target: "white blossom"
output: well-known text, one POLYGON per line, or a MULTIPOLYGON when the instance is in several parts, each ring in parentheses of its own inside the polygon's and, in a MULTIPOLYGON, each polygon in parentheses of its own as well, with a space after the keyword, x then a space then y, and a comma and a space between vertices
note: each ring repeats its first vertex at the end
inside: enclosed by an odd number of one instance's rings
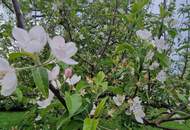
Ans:
POLYGON ((16 42, 15 42, 18 46, 19 47, 23 49, 23 50, 27 52, 34 53, 34 52, 38 53, 43 49, 47 42, 47 35, 44 29, 42 28, 44 27, 38 26, 34 26, 33 29, 32 27, 28 33, 26 30, 19 28, 17 28, 17 27, 13 29, 12 33, 14 38, 15 38, 16 42))
POLYGON ((157 80, 163 83, 164 83, 164 82, 166 79, 166 72, 165 74, 164 70, 161 70, 158 74, 156 78, 157 80))
POLYGON ((57 80, 60 70, 60 68, 57 64, 50 72, 48 69, 48 78, 50 82, 51 80, 51 84, 56 88, 59 89, 61 85, 58 79, 57 80))
POLYGON ((81 80, 81 76, 77 76, 75 73, 71 78, 67 78, 66 82, 70 85, 74 85, 80 81, 81 80))
POLYGON ((6 59, 2 58, 0 58, 0 85, 2 86, 1 89, 1 95, 8 96, 12 94, 16 89, 17 83, 17 79, 16 74, 14 68, 11 67, 6 59))
POLYGON ((134 115, 136 120, 138 121, 136 122, 143 123, 143 119, 145 116, 145 114, 141 105, 141 100, 140 102, 139 97, 135 97, 130 103, 130 111, 132 111, 134 115))
POLYGON ((121 106, 123 103, 125 99, 125 95, 117 95, 113 97, 113 99, 114 103, 118 106, 121 106))
POLYGON ((54 94, 50 91, 52 90, 49 90, 49 94, 47 99, 41 101, 37 101, 37 104, 40 106, 38 108, 40 109, 45 108, 50 105, 52 100, 53 100, 54 94))
POLYGON ((155 61, 149 66, 150 71, 151 70, 153 70, 159 67, 159 63, 155 61))
POLYGON ((144 29, 142 30, 140 30, 136 31, 136 35, 140 38, 144 40, 150 40, 152 36, 151 32, 147 31, 149 30, 144 29))
POLYGON ((65 43, 65 41, 63 37, 59 36, 55 36, 53 39, 49 39, 49 44, 51 48, 53 54, 58 60, 62 61, 67 64, 72 65, 77 64, 79 63, 74 60, 70 58, 78 51, 76 50, 78 50, 75 44, 76 43, 71 42, 65 43))
POLYGON ((166 43, 164 39, 163 38, 157 39, 159 38, 155 38, 155 40, 153 41, 155 45, 156 46, 158 51, 161 52, 165 50, 169 49, 169 45, 167 44, 166 43))

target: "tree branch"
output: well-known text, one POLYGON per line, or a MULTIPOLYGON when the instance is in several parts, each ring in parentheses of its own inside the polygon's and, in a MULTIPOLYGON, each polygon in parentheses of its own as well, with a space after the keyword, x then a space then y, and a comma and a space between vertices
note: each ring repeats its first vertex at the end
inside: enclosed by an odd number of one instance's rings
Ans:
POLYGON ((24 18, 21 12, 20 7, 20 6, 17 0, 12 0, 13 5, 15 13, 16 13, 17 25, 18 27, 23 28, 24 28, 24 18))
MULTIPOLYGON (((24 19, 22 14, 20 8, 19 4, 17 0, 12 0, 13 5, 16 15, 17 22, 17 26, 23 29, 24 29, 24 19)), ((61 95, 58 89, 54 88, 50 83, 49 88, 54 94, 63 105, 66 109, 67 110, 68 110, 66 104, 65 100, 61 95)))
POLYGON ((66 109, 67 110, 68 110, 66 104, 65 99, 64 99, 62 95, 61 97, 60 91, 58 89, 54 88, 52 84, 50 82, 49 88, 54 94, 62 104, 66 109))

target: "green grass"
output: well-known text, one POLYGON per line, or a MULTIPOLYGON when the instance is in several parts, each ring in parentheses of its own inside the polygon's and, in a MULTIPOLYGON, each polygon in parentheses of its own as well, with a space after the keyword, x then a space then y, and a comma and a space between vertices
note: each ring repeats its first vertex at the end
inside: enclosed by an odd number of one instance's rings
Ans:
POLYGON ((23 118, 24 116, 24 112, 0 112, 0 129, 3 130, 1 129, 5 130, 9 130, 12 126, 16 126, 19 122, 20 124, 20 122, 23 118))

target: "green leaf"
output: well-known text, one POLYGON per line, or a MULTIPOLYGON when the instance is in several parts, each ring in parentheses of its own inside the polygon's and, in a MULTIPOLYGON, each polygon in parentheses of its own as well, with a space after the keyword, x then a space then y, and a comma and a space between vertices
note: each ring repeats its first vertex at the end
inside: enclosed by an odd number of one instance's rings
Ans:
POLYGON ((61 128, 64 124, 65 126, 71 121, 70 118, 71 117, 64 117, 64 118, 60 120, 57 124, 57 130, 61 129, 61 128))
POLYGON ((94 117, 96 118, 100 116, 104 108, 107 98, 107 97, 103 99, 98 105, 95 112, 94 117))
POLYGON ((97 119, 93 119, 87 118, 84 120, 83 129, 84 130, 96 130, 97 129, 98 121, 97 119))
POLYGON ((47 98, 49 94, 49 90, 48 92, 49 88, 48 90, 49 85, 48 74, 46 69, 42 67, 38 67, 40 68, 37 68, 32 71, 32 75, 36 86, 39 90, 41 92, 42 92, 43 95, 47 98))
POLYGON ((30 58, 35 59, 35 57, 32 53, 24 52, 16 52, 14 53, 10 53, 9 56, 9 60, 15 60, 17 58, 25 56, 30 57, 30 58))
POLYGON ((137 0, 132 6, 132 10, 131 11, 132 13, 136 13, 143 9, 146 4, 148 4, 149 0, 137 0))
POLYGON ((15 93, 19 102, 22 102, 23 96, 23 94, 21 90, 17 87, 15 93))
POLYGON ((85 88, 88 87, 87 83, 81 80, 76 86, 76 91, 78 91, 79 93, 80 90, 85 88))
POLYGON ((82 104, 82 99, 80 95, 78 94, 73 94, 71 95, 70 93, 66 92, 65 95, 65 99, 66 103, 70 116, 73 116, 75 112, 77 112, 81 106, 82 104))
POLYGON ((122 52, 127 51, 127 53, 133 54, 135 52, 135 48, 134 50, 133 46, 129 45, 131 44, 124 43, 123 44, 119 44, 116 48, 115 52, 116 54, 120 54, 122 52))
POLYGON ((156 57, 158 58, 161 65, 165 67, 168 67, 169 65, 169 59, 166 54, 162 53, 156 53, 156 57))
POLYGON ((99 84, 100 83, 104 80, 105 76, 104 72, 100 71, 97 75, 95 79, 96 84, 99 84))

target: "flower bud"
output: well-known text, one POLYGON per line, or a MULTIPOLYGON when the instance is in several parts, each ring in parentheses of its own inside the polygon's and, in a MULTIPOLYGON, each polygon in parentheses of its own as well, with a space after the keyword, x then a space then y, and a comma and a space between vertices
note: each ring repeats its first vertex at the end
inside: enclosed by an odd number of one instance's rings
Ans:
POLYGON ((66 70, 65 68, 64 74, 66 78, 70 78, 72 75, 72 68, 67 68, 66 70))

